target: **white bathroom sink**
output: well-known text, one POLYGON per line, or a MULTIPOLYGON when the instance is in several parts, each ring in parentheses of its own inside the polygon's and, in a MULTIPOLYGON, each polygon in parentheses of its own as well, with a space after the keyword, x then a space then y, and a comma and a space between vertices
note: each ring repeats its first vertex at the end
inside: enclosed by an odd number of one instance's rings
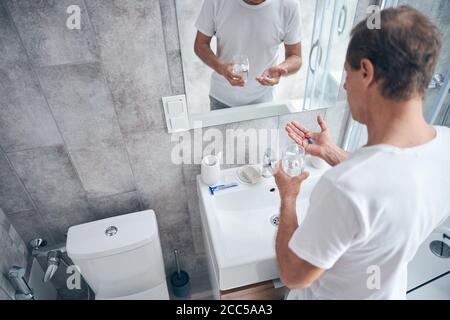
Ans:
MULTIPOLYGON (((240 186, 219 191, 212 195, 207 187, 198 175, 197 180, 201 215, 207 251, 210 259, 210 270, 214 275, 214 280, 219 290, 225 290, 279 278, 276 262, 275 245, 276 226, 271 223, 278 216, 280 200, 274 178, 266 178, 255 185, 249 185, 240 181, 237 175, 237 168, 222 170, 222 183, 237 182, 240 186)), ((303 220, 307 212, 311 192, 320 177, 326 170, 318 170, 308 166, 306 170, 310 172, 310 177, 303 183, 297 204, 297 211, 299 222, 303 220)))

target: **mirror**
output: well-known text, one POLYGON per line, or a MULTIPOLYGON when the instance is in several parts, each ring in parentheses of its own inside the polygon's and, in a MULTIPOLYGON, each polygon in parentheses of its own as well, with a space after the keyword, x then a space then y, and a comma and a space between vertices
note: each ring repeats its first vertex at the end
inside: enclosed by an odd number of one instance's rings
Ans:
POLYGON ((270 0, 176 0, 177 15, 187 102, 190 120, 203 121, 203 126, 240 121, 308 110, 331 107, 336 104, 343 76, 343 66, 350 34, 358 4, 358 0, 290 0, 286 1, 270 0), (302 67, 295 71, 295 57, 301 52, 302 67), (278 84, 273 86, 268 85, 272 81, 276 82, 278 75, 287 71, 293 74, 281 76, 278 84), (216 63, 217 57, 221 64, 216 63), (301 45, 301 51, 296 51, 301 45), (283 68, 269 68, 279 66, 283 68))

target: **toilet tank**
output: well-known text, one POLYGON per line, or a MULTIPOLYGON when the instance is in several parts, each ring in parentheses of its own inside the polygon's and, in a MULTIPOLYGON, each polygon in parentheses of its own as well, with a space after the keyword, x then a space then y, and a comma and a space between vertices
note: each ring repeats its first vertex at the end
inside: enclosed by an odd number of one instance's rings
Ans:
MULTIPOLYGON (((133 296, 145 292, 150 292, 154 288, 167 288, 162 254, 155 214, 152 210, 148 210, 100 220, 70 227, 68 233, 66 246, 68 255, 79 268, 81 273, 95 293, 97 299, 118 299, 122 297, 133 296)), ((155 299, 155 293, 151 296, 155 299)), ((169 297, 165 296, 160 299, 169 297)))

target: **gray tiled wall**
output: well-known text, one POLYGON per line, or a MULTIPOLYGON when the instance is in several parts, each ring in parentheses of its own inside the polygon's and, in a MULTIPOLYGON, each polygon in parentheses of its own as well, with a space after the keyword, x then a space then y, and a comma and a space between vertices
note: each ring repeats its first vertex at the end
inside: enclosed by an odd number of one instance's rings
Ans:
MULTIPOLYGON (((195 182, 195 177, 199 172, 199 165, 174 165, 171 161, 171 151, 174 144, 166 130, 160 97, 184 93, 183 75, 175 11, 174 0, 126 0, 116 1, 82 0, 41 1, 27 0, 6 0, 0 2, 0 148, 0 205, 25 242, 37 236, 46 238, 50 244, 65 241, 65 233, 70 225, 151 208, 155 210, 159 225, 167 276, 174 270, 173 249, 180 249, 183 266, 193 276, 205 274, 206 268, 195 182), (81 9, 81 30, 65 29, 66 7, 77 3, 81 9)), ((224 134, 227 129, 245 129, 252 128, 277 129, 293 118, 314 127, 317 114, 325 115, 332 129, 340 132, 347 113, 343 107, 332 111, 315 111, 289 116, 277 117, 214 127, 224 134)), ((81 293, 64 290, 65 274, 59 274, 56 280, 61 295, 67 298, 79 298, 81 293)), ((283 145, 288 142, 282 129, 278 137, 283 145)), ((337 142, 342 134, 335 134, 337 142)))
POLYGON ((0 300, 10 300, 14 299, 15 291, 11 284, 7 278, 8 270, 13 266, 23 267, 26 268, 28 262, 29 254, 24 242, 14 227, 4 213, 0 207, 0 286, 0 300))

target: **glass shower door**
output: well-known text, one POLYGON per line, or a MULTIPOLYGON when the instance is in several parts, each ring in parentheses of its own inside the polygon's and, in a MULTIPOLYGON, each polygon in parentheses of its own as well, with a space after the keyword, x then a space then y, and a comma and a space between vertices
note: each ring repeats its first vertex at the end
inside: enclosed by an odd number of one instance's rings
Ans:
POLYGON ((309 64, 307 72, 306 95, 304 102, 304 109, 308 110, 333 107, 337 101, 343 76, 346 51, 350 38, 351 30, 356 13, 356 9, 358 4, 358 0, 318 0, 316 3, 314 24, 312 42, 309 58, 309 64))

